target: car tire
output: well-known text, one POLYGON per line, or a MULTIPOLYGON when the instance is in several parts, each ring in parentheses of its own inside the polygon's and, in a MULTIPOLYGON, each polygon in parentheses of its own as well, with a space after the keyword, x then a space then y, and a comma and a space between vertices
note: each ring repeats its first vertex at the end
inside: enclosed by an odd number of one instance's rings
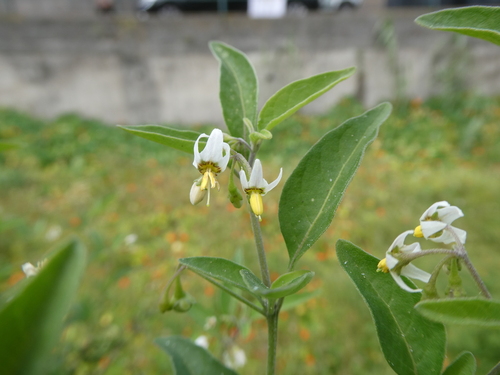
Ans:
POLYGON ((309 10, 307 6, 303 3, 299 1, 294 1, 287 4, 287 15, 295 17, 302 17, 306 16, 309 12, 309 10))

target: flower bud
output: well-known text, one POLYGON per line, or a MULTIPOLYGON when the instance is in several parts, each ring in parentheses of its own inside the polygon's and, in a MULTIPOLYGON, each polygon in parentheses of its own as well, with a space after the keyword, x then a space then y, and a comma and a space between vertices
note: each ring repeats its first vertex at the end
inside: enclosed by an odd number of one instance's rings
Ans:
POLYGON ((196 180, 193 184, 190 191, 190 202, 194 205, 198 204, 199 203, 204 199, 207 192, 207 190, 202 190, 200 185, 200 181, 196 180))

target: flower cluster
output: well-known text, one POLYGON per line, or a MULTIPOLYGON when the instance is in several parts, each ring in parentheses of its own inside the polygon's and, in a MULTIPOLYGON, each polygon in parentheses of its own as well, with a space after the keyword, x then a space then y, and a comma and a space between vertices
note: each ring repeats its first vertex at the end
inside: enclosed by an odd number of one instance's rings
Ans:
MULTIPOLYGON (((194 206, 203 200, 207 194, 207 207, 210 203, 210 189, 216 187, 220 190, 220 186, 216 176, 227 168, 231 155, 231 148, 229 144, 224 141, 224 135, 220 129, 214 129, 209 136, 205 134, 201 134, 196 141, 194 147, 194 158, 193 165, 203 175, 193 182, 190 193, 190 201, 194 206), (200 140, 204 138, 208 138, 204 148, 200 153, 199 148, 200 140)), ((263 204, 262 197, 277 186, 282 176, 282 170, 281 168, 278 178, 269 184, 263 177, 263 171, 261 161, 257 158, 254 163, 253 168, 246 164, 241 163, 239 175, 242 188, 247 195, 252 212, 260 219, 263 212, 263 204)))
POLYGON ((379 262, 378 267, 378 271, 386 273, 390 273, 393 278, 400 287, 409 292, 421 292, 423 289, 414 289, 408 286, 401 277, 402 276, 423 281, 427 283, 432 275, 411 264, 411 261, 425 254, 425 250, 422 250, 419 243, 414 243, 407 245, 404 243, 407 236, 412 234, 416 237, 428 239, 434 242, 447 244, 464 245, 466 238, 466 231, 450 226, 453 221, 463 216, 463 212, 457 206, 451 206, 447 201, 441 201, 433 204, 424 212, 420 219, 420 225, 413 230, 408 230, 399 235, 386 252, 386 257, 379 262))

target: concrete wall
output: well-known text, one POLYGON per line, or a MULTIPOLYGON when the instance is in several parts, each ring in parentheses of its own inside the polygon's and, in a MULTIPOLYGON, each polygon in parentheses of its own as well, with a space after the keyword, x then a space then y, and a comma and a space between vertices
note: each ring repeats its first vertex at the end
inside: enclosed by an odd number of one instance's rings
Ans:
POLYGON ((218 97, 218 65, 206 46, 210 40, 222 40, 244 51, 255 65, 261 86, 260 97, 262 101, 293 80, 328 71, 358 66, 358 73, 303 110, 309 113, 324 112, 344 95, 357 95, 368 107, 395 96, 397 87, 408 97, 425 97, 445 87, 439 81, 440 74, 457 68, 456 77, 466 77, 465 83, 471 89, 490 94, 500 94, 500 48, 471 39, 463 46, 453 43, 453 34, 434 32, 415 26, 413 19, 426 10, 412 12, 404 11, 357 12, 346 14, 314 14, 305 18, 273 20, 249 20, 243 15, 189 15, 178 18, 140 22, 131 17, 82 18, 67 20, 33 19, 5 17, 0 20, 0 105, 15 107, 45 117, 53 117, 63 112, 74 111, 114 123, 143 123, 174 122, 186 124, 201 122, 220 123, 222 118, 218 97), (399 48, 393 52, 377 41, 383 20, 389 17, 394 20, 394 32, 399 48), (446 50, 454 53, 452 61, 448 61, 446 50), (399 86, 395 82, 395 77, 401 77, 399 86))

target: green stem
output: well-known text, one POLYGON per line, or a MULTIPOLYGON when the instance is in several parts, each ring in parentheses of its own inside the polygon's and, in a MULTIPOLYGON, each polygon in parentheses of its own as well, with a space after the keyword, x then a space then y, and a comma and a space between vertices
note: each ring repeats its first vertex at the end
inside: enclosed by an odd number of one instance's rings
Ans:
POLYGON ((270 314, 267 318, 268 330, 268 350, 267 371, 267 375, 275 375, 276 359, 277 346, 278 328, 278 323, 279 309, 270 314))
POLYGON ((446 228, 452 235, 455 239, 456 249, 455 251, 459 254, 459 256, 463 261, 468 270, 484 297, 491 299, 491 295, 488 290, 469 258, 466 250, 464 244, 461 243, 459 238, 455 232, 449 224, 446 228))
POLYGON ((249 211, 251 222, 252 228, 254 235, 255 243, 258 257, 261 273, 263 283, 268 287, 272 286, 271 285, 271 281, 264 247, 261 229, 259 220, 256 215, 252 212, 249 206, 249 211))

